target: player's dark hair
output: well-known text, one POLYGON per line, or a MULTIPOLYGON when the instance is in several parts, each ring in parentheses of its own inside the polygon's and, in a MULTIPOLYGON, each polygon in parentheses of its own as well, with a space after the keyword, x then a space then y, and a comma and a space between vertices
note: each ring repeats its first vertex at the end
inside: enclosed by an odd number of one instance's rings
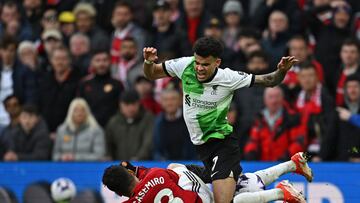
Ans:
POLYGON ((127 169, 120 165, 113 165, 105 169, 102 179, 103 184, 109 189, 119 195, 124 195, 128 196, 131 194, 130 187, 133 183, 134 182, 134 178, 127 170, 127 169))
POLYGON ((198 55, 202 57, 205 57, 212 56, 216 58, 219 58, 223 51, 223 47, 222 43, 218 40, 214 38, 210 37, 202 37, 196 41, 193 48, 193 52, 198 55))
POLYGON ((300 40, 303 41, 307 46, 309 43, 309 41, 307 37, 302 35, 296 35, 292 37, 289 41, 289 42, 293 40, 300 40))

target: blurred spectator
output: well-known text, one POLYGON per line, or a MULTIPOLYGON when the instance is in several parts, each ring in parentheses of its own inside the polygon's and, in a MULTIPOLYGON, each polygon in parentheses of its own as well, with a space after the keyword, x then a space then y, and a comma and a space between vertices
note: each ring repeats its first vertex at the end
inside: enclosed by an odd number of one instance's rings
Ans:
MULTIPOLYGON (((238 129, 240 137, 240 144, 243 148, 248 138, 250 133, 250 129, 255 119, 258 112, 260 112, 264 105, 263 104, 264 87, 256 86, 250 88, 245 88, 235 91, 234 100, 236 106, 238 126, 238 129)), ((261 74, 269 72, 269 60, 265 53, 260 51, 256 51, 249 55, 248 62, 246 66, 246 72, 256 74, 261 74)))
POLYGON ((112 66, 112 76, 122 82, 122 84, 126 87, 124 88, 129 88, 133 87, 135 80, 139 75, 143 75, 143 63, 142 58, 138 58, 138 51, 137 46, 135 38, 129 37, 122 39, 121 46, 119 63, 112 66))
POLYGON ((114 160, 143 160, 151 158, 154 120, 153 116, 142 108, 139 99, 139 95, 133 90, 124 92, 121 96, 119 107, 120 107, 119 112, 111 118, 106 127, 106 137, 108 156, 114 160))
POLYGON ((163 61, 172 58, 180 57, 186 55, 191 54, 191 45, 187 42, 186 33, 177 28, 173 22, 171 22, 171 12, 169 3, 164 0, 158 0, 154 6, 153 10, 154 26, 151 33, 152 33, 151 46, 156 47, 159 58, 158 61, 163 61))
POLYGON ((10 121, 9 125, 5 126, 5 127, 0 133, 0 138, 1 140, 3 136, 1 135, 6 134, 13 130, 17 126, 19 122, 19 118, 21 111, 21 104, 19 98, 18 98, 14 95, 9 95, 9 96, 5 98, 3 102, 4 106, 4 107, 10 118, 10 121))
POLYGON ((226 47, 235 51, 235 45, 237 38, 238 35, 241 28, 241 20, 243 16, 243 8, 240 2, 236 0, 227 0, 223 6, 223 7, 222 11, 225 22, 225 26, 224 30, 222 34, 222 38, 225 43, 226 47))
POLYGON ((259 41, 260 37, 260 36, 255 30, 249 29, 244 29, 240 31, 238 37, 237 35, 237 40, 235 45, 236 57, 236 61, 234 65, 235 67, 239 67, 239 70, 244 70, 247 62, 247 59, 252 52, 262 50, 262 48, 259 41))
POLYGON ((72 57, 72 61, 73 68, 77 69, 81 77, 85 76, 90 73, 89 72, 90 60, 90 38, 84 34, 80 33, 75 33, 77 34, 72 35, 70 39, 70 52, 72 57))
POLYGON ((41 27, 42 25, 43 32, 47 30, 51 30, 55 29, 55 30, 59 29, 59 27, 58 14, 56 10, 50 8, 46 10, 45 11, 42 17, 41 22, 41 27))
POLYGON ((306 126, 306 144, 308 152, 313 155, 317 155, 319 153, 321 140, 327 133, 329 129, 328 127, 334 117, 334 108, 335 106, 332 98, 329 94, 326 89, 319 81, 317 77, 316 69, 312 63, 305 63, 301 65, 300 70, 298 74, 298 79, 300 84, 301 90, 298 95, 295 105, 296 109, 300 112, 302 118, 302 124, 306 126))
POLYGON ((180 10, 179 6, 180 2, 179 0, 164 0, 169 3, 171 12, 171 18, 170 16, 171 22, 176 22, 180 16, 180 10))
MULTIPOLYGON (((112 64, 118 64, 119 62, 123 40, 126 38, 131 37, 135 39, 136 43, 136 50, 141 50, 142 50, 145 44, 146 39, 144 30, 133 22, 133 10, 130 4, 120 1, 115 4, 113 11, 111 21, 114 28, 114 32, 112 38, 111 48, 112 64)), ((142 52, 138 51, 137 54, 138 57, 142 57, 142 52)))
POLYGON ((315 66, 318 78, 321 83, 323 83, 324 79, 323 72, 323 68, 321 64, 316 60, 312 54, 312 51, 308 42, 303 36, 299 35, 294 35, 288 42, 288 54, 291 56, 295 56, 298 60, 299 62, 293 66, 289 72, 287 74, 283 82, 283 84, 287 85, 290 89, 298 85, 297 76, 296 76, 299 71, 299 64, 309 61, 315 66))
POLYGON ((38 55, 38 51, 37 51, 35 43, 34 43, 30 41, 22 41, 19 45, 17 50, 17 54, 20 62, 24 65, 25 73, 23 74, 29 79, 24 80, 27 81, 25 84, 28 88, 32 87, 32 95, 33 95, 31 100, 25 101, 25 102, 29 103, 38 104, 39 100, 39 90, 40 80, 41 80, 44 73, 44 72, 45 71, 41 70, 41 66, 42 62, 38 55))
POLYGON ((349 75, 355 74, 360 75, 359 61, 360 59, 360 46, 358 42, 354 40, 350 39, 346 40, 345 40, 341 48, 340 54, 341 62, 341 67, 338 69, 337 74, 337 79, 335 82, 337 81, 336 92, 336 105, 341 107, 344 103, 344 86, 346 79, 349 75))
POLYGON ((109 52, 106 50, 94 50, 92 54, 91 60, 91 64, 92 74, 87 77, 80 83, 79 88, 79 96, 84 98, 88 103, 94 116, 99 124, 103 127, 105 127, 108 121, 115 113, 115 111, 118 107, 118 101, 120 94, 123 90, 123 88, 120 82, 112 78, 110 72, 111 60, 109 52))
POLYGON ((305 131, 304 126, 302 126, 299 117, 284 106, 284 97, 281 88, 277 87, 273 88, 265 88, 264 97, 265 108, 261 111, 259 116, 252 127, 250 134, 250 138, 244 150, 246 159, 251 160, 271 161, 288 160, 291 156, 300 151, 303 151, 305 143, 305 131))
POLYGON ((109 47, 110 43, 110 42, 109 38, 105 32, 97 26, 95 21, 96 15, 96 11, 92 4, 84 2, 79 2, 75 7, 73 10, 74 15, 76 20, 75 21, 76 29, 77 31, 86 35, 89 37, 91 45, 91 49, 99 48, 103 48, 104 49, 109 47))
POLYGON ((43 50, 40 50, 41 64, 41 70, 45 72, 51 71, 51 66, 49 61, 49 57, 52 55, 53 51, 63 45, 62 40, 62 36, 60 32, 56 29, 48 29, 43 32, 41 37, 42 39, 43 46, 43 50))
POLYGON ((271 15, 274 11, 279 11, 285 15, 288 20, 289 30, 291 34, 301 33, 303 30, 303 24, 304 24, 301 11, 296 1, 294 0, 263 0, 262 2, 257 8, 254 13, 253 18, 252 20, 254 25, 261 30, 264 30, 268 25, 269 27, 267 19, 269 19, 271 15))
POLYGON ((173 89, 168 90, 164 90, 161 94, 161 105, 164 110, 164 112, 157 116, 155 123, 154 130, 154 160, 196 160, 195 149, 192 145, 186 125, 182 115, 182 99, 180 94, 177 90, 173 89))
POLYGON ((23 0, 22 3, 25 15, 24 16, 30 25, 32 29, 33 40, 34 38, 35 40, 37 36, 40 36, 41 32, 41 26, 40 21, 42 17, 43 11, 44 13, 44 8, 43 1, 41 0, 23 0))
POLYGON ((187 33, 187 38, 191 45, 193 45, 196 40, 200 37, 204 36, 204 29, 207 22, 209 22, 211 15, 208 11, 209 10, 204 9, 204 0, 184 0, 183 3, 184 7, 184 11, 181 15, 177 22, 179 27, 187 33))
POLYGON ((50 157, 52 143, 51 142, 46 124, 40 115, 35 106, 31 105, 24 105, 21 111, 19 119, 19 123, 15 129, 4 134, 7 145, 7 151, 2 159, 5 161, 19 161, 42 160, 48 160, 50 157))
POLYGON ((322 65, 313 57, 311 47, 310 49, 309 44, 303 36, 299 35, 295 35, 295 36, 291 38, 287 44, 288 48, 288 55, 297 57, 296 58, 299 62, 292 67, 287 73, 282 83, 285 91, 286 100, 292 103, 296 100, 297 95, 300 90, 299 81, 298 83, 297 75, 300 69, 300 65, 303 63, 309 62, 313 64, 316 69, 318 80, 323 84, 324 80, 323 69, 322 65))
POLYGON ((287 43, 290 38, 289 26, 289 22, 287 16, 281 11, 274 11, 270 14, 269 19, 268 26, 267 30, 264 31, 262 43, 265 52, 271 56, 270 67, 275 68, 277 64, 277 63, 285 53, 287 43))
POLYGON ((155 115, 159 114, 162 110, 161 107, 154 97, 154 82, 147 79, 147 78, 143 76, 139 76, 136 78, 135 85, 135 89, 139 95, 141 105, 147 110, 155 115))
POLYGON ((307 24, 311 32, 314 36, 316 41, 315 52, 315 56, 324 67, 324 74, 325 82, 331 92, 335 92, 336 73, 340 66, 340 61, 339 54, 343 41, 350 36, 350 31, 349 26, 351 9, 349 5, 344 1, 340 1, 337 0, 330 3, 332 4, 328 4, 311 8, 307 11, 307 24), (325 23, 318 18, 318 14, 325 11, 332 11, 332 17, 329 22, 325 21, 325 23))
POLYGON ((48 125, 49 129, 51 133, 55 131, 60 124, 64 121, 68 107, 70 103, 76 95, 77 85, 79 79, 78 75, 75 71, 71 66, 70 61, 70 54, 68 50, 64 47, 58 47, 60 48, 55 48, 50 56, 50 59, 52 67, 52 71, 48 72, 44 76, 40 85, 40 102, 39 106, 41 109, 42 114, 48 125))
POLYGON ((59 28, 64 38, 64 44, 69 45, 70 37, 74 34, 76 29, 75 26, 75 15, 70 11, 65 11, 59 14, 58 20, 60 24, 59 28))
POLYGON ((224 42, 222 40, 223 26, 219 19, 215 18, 210 18, 209 22, 206 23, 204 31, 204 36, 214 38, 218 40, 224 44, 223 52, 221 56, 220 56, 222 60, 221 63, 221 67, 228 67, 234 69, 238 68, 239 67, 233 68, 232 67, 234 63, 235 62, 233 62, 236 57, 236 53, 231 49, 225 46, 224 42))
POLYGON ((1 60, 0 69, 1 73, 0 82, 0 124, 5 125, 9 124, 9 118, 3 107, 2 101, 9 95, 14 94, 23 102, 33 102, 36 100, 36 96, 35 77, 30 72, 26 70, 23 66, 16 58, 16 53, 17 43, 13 37, 7 36, 3 36, 0 40, 0 56, 1 60))
POLYGON ((324 161, 328 160, 345 161, 349 161, 360 162, 360 155, 357 151, 360 147, 360 128, 354 125, 346 119, 342 118, 342 114, 344 114, 344 111, 350 114, 360 114, 360 81, 359 76, 355 75, 350 75, 347 79, 345 83, 345 103, 341 106, 339 115, 335 121, 329 125, 330 130, 328 135, 324 139, 321 145, 321 157, 324 161))
POLYGON ((19 5, 16 2, 12 1, 5 1, 1 8, 1 14, 0 16, 1 20, 0 27, 0 36, 2 36, 6 34, 10 35, 20 41, 25 40, 31 40, 33 36, 32 35, 32 31, 31 27, 27 21, 22 17, 19 5))
POLYGON ((63 124, 57 129, 55 143, 53 152, 52 159, 56 161, 94 161, 103 159, 105 154, 105 138, 104 133, 102 129, 98 124, 93 116, 87 103, 84 99, 80 98, 75 98, 71 103, 68 111, 67 116, 63 124))

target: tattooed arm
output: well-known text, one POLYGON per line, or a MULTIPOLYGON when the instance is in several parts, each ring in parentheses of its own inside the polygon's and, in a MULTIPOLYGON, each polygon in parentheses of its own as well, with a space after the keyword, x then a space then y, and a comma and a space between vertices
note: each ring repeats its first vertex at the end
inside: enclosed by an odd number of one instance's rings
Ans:
POLYGON ((281 61, 278 63, 277 68, 279 68, 275 71, 271 73, 262 75, 255 75, 255 79, 254 84, 260 86, 269 87, 273 87, 280 84, 283 80, 286 75, 287 71, 296 63, 299 61, 292 56, 291 57, 287 56, 289 57, 282 57, 281 61))

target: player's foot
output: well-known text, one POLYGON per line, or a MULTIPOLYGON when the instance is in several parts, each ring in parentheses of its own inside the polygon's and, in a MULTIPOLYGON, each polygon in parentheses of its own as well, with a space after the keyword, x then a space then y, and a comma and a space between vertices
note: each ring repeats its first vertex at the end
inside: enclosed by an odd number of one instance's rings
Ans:
POLYGON ((302 193, 296 190, 288 180, 283 180, 275 187, 278 188, 282 190, 284 195, 284 202, 291 203, 306 203, 306 201, 302 193))
POLYGON ((296 168, 295 173, 299 174, 303 176, 307 179, 308 182, 312 182, 313 178, 313 174, 311 169, 308 165, 307 162, 309 158, 306 153, 300 152, 297 153, 291 157, 291 160, 296 164, 296 168))

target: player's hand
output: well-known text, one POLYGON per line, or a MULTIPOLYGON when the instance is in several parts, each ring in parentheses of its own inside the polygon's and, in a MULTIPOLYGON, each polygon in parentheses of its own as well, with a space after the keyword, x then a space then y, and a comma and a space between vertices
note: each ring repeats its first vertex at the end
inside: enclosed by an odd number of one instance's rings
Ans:
POLYGON ((137 168, 138 167, 136 167, 129 162, 127 161, 123 161, 122 163, 121 161, 121 166, 123 166, 125 168, 131 173, 135 175, 137 168))
POLYGON ((157 53, 157 49, 156 49, 152 47, 145 47, 143 50, 143 55, 144 59, 150 61, 155 62, 158 58, 157 53))
POLYGON ((293 65, 299 62, 294 56, 288 56, 286 57, 282 57, 280 61, 277 66, 278 70, 279 70, 285 73, 290 70, 293 65))

